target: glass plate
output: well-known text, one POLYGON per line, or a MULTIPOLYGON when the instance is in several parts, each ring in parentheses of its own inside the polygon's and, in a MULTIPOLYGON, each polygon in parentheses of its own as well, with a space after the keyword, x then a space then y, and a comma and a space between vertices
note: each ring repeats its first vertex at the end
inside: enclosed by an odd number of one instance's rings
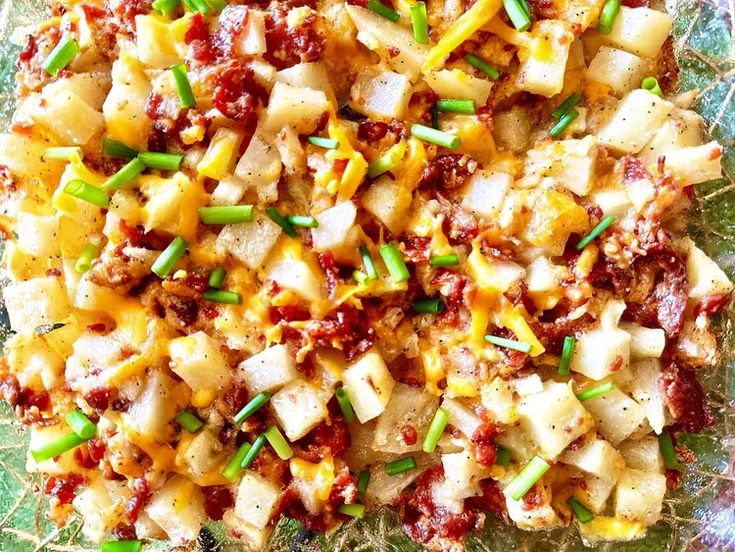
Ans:
MULTIPOLYGON (((708 133, 726 146, 723 165, 728 178, 697 186, 697 205, 690 218, 689 235, 728 272, 731 278, 735 275, 735 35, 735 0, 668 0, 667 7, 673 18, 681 91, 696 89, 701 91, 694 108, 706 119, 708 133)), ((724 348, 721 365, 714 369, 704 369, 698 372, 717 415, 717 426, 699 435, 682 435, 680 441, 697 454, 697 462, 687 466, 684 486, 665 500, 662 520, 641 540, 630 543, 605 545, 600 549, 631 552, 656 551, 735 551, 735 333, 733 326, 735 315, 732 304, 718 321, 724 348)), ((5 404, 0 403, 0 552, 68 551, 77 552, 98 550, 81 538, 78 518, 60 530, 45 518, 47 497, 33 492, 42 483, 39 477, 26 474, 24 468, 28 437, 5 404)), ((423 549, 405 537, 395 514, 386 509, 364 520, 354 520, 330 536, 308 533, 296 522, 283 519, 271 539, 268 550, 276 552, 338 551, 342 552, 415 551, 423 549)), ((15 59, 24 35, 23 29, 44 19, 44 3, 38 0, 0 0, 0 124, 7 126, 14 107, 12 91, 15 59)), ((552 532, 525 532, 507 527, 489 514, 484 531, 468 539, 467 552, 586 550, 573 527, 552 532)), ((226 540, 218 524, 204 530, 194 549, 204 552, 244 550, 244 546, 226 540)), ((7 316, 0 311, 0 341, 7 333, 7 316)), ((173 550, 166 543, 152 543, 145 550, 173 550)))

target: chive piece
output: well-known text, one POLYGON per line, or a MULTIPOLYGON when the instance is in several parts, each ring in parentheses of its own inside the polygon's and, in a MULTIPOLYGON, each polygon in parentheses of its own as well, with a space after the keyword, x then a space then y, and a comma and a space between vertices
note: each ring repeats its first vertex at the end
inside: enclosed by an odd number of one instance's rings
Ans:
POLYGON ((552 112, 551 116, 557 120, 564 116, 567 112, 580 103, 582 99, 581 95, 577 93, 574 93, 569 96, 552 112))
POLYGON ((563 347, 559 365, 558 370, 558 374, 562 376, 567 376, 570 372, 570 364, 574 348, 575 342, 575 338, 572 336, 566 336, 563 343, 563 347))
POLYGON ((396 12, 383 4, 378 0, 368 0, 367 8, 377 14, 386 19, 395 23, 400 19, 400 15, 396 12))
POLYGON ((358 248, 363 262, 363 266, 365 270, 366 280, 368 282, 374 281, 378 279, 378 273, 371 255, 366 245, 362 245, 358 248))
POLYGON ((46 149, 43 155, 43 159, 47 161, 71 161, 72 156, 76 155, 82 160, 84 156, 83 151, 80 147, 50 147, 46 149))
POLYGON ((315 146, 327 149, 336 149, 340 147, 340 142, 336 140, 317 136, 310 136, 306 139, 309 143, 315 146))
POLYGON ((415 41, 420 44, 429 44, 429 34, 427 10, 425 2, 420 1, 410 6, 410 11, 412 22, 413 33, 415 41))
POLYGON ((227 5, 226 1, 224 0, 208 0, 209 5, 214 9, 219 12, 222 12, 227 5))
POLYGON ((422 444, 422 450, 427 453, 433 453, 441 437, 448 422, 449 416, 449 412, 442 408, 438 408, 427 431, 422 444))
POLYGON ((450 149, 456 149, 461 145, 461 140, 459 136, 440 131, 420 124, 414 124, 411 128, 411 135, 424 141, 450 149))
POLYGON ((579 401, 584 401, 593 398, 597 397, 606 393, 614 388, 615 386, 613 382, 609 382, 588 388, 577 394, 576 396, 579 401))
POLYGON ((221 267, 217 267, 210 272, 210 277, 208 283, 208 287, 212 289, 220 289, 225 279, 227 272, 225 268, 221 267))
POLYGON ((181 108, 192 108, 196 106, 196 100, 187 73, 186 67, 183 63, 172 66, 170 69, 173 75, 180 101, 181 108))
POLYGON ((414 302, 412 306, 413 312, 424 314, 436 314, 440 313, 444 310, 444 306, 443 302, 439 299, 428 299, 424 300, 419 300, 414 302))
POLYGON ((311 216, 295 215, 290 215, 286 217, 287 221, 293 226, 308 228, 316 228, 319 226, 318 222, 315 218, 311 216))
POLYGON ((551 129, 550 129, 549 133, 554 139, 561 135, 572 122, 579 116, 579 112, 575 108, 571 108, 571 109, 567 111, 551 129))
POLYGON ((365 495, 370 479, 371 475, 368 470, 364 470, 360 472, 357 481, 357 487, 358 497, 361 501, 364 500, 365 495))
POLYGON ((650 92, 658 96, 663 99, 664 95, 656 78, 651 76, 644 78, 641 84, 641 88, 650 92))
POLYGON ((431 127, 436 130, 440 130, 439 117, 439 111, 435 104, 431 111, 431 127))
POLYGON ((494 345, 518 351, 528 354, 532 348, 531 344, 527 343, 491 335, 485 335, 484 337, 485 341, 494 345))
POLYGON ((287 460, 291 458, 294 454, 292 449, 280 431, 276 426, 270 426, 263 434, 280 459, 287 460))
POLYGON ((679 469, 680 465, 677 457, 671 436, 669 432, 663 432, 658 435, 659 446, 666 468, 671 469, 679 469))
POLYGON ((503 4, 506 12, 513 25, 519 31, 526 31, 531 27, 530 8, 525 4, 525 0, 503 0, 503 4))
POLYGON ((410 274, 395 244, 390 243, 385 245, 380 248, 379 252, 390 274, 391 280, 395 283, 400 283, 409 279, 410 274))
POLYGON ((162 15, 167 16, 171 14, 176 8, 180 4, 180 0, 155 0, 152 4, 152 8, 160 12, 162 15))
POLYGON ((107 180, 102 187, 106 190, 117 190, 124 187, 138 177, 146 168, 145 164, 140 159, 136 157, 129 162, 120 170, 109 178, 107 180))
POLYGON ((57 45, 43 62, 41 66, 45 71, 53 76, 57 76, 58 72, 67 66, 81 50, 79 45, 75 39, 66 33, 61 39, 57 45))
POLYGON ((176 236, 156 260, 152 266, 152 271, 162 279, 165 279, 171 271, 175 265, 184 255, 188 246, 187 242, 182 237, 176 236))
POLYGON ((344 389, 340 387, 335 390, 335 395, 346 422, 353 422, 355 419, 355 415, 349 397, 344 389))
POLYGON ((242 298, 241 294, 237 292, 210 288, 205 291, 203 295, 206 300, 217 303, 238 305, 242 304, 242 298))
POLYGON ((474 54, 469 54, 465 55, 465 61, 472 66, 482 72, 486 75, 492 80, 497 80, 500 76, 500 72, 491 66, 484 60, 480 57, 474 54))
POLYGON ((50 443, 45 444, 36 449, 31 449, 30 452, 36 462, 39 463, 48 460, 68 451, 73 449, 86 442, 86 439, 80 438, 77 434, 72 432, 50 443))
POLYGON ((338 512, 348 516, 360 519, 364 517, 365 511, 365 506, 362 504, 343 504, 338 507, 338 512))
POLYGON ((68 413, 65 418, 67 423, 78 437, 85 440, 88 440, 95 436, 97 432, 97 427, 85 414, 78 410, 75 410, 68 413))
POLYGON ((198 11, 204 15, 208 15, 211 11, 209 6, 205 0, 190 0, 190 3, 194 6, 195 10, 192 11, 198 11))
POLYGON ((238 476, 242 469, 241 465, 251 447, 250 443, 244 442, 239 448, 234 455, 220 473, 231 482, 238 476))
POLYGON ((207 224, 234 224, 253 221, 253 205, 233 205, 231 206, 212 206, 199 208, 199 216, 202 223, 207 224))
POLYGON ((374 179, 383 174, 394 169, 399 166, 405 154, 405 148, 398 148, 394 147, 376 160, 369 164, 367 174, 368 178, 374 179))
POLYGON ((454 266, 459 264, 459 258, 458 254, 448 254, 446 255, 434 256, 430 258, 429 263, 431 267, 439 267, 454 266))
POLYGON ((175 417, 175 421, 190 433, 195 433, 205 425, 195 414, 188 410, 183 410, 175 417))
POLYGON ((92 262, 99 254, 99 247, 94 243, 88 242, 84 247, 75 265, 75 270, 80 273, 84 273, 91 269, 92 262))
POLYGON ((437 102, 437 107, 438 111, 465 114, 476 114, 476 108, 474 100, 468 99, 439 99, 437 102))
POLYGON ((142 548, 142 541, 138 540, 122 540, 118 541, 106 541, 101 544, 101 552, 141 552, 142 548))
POLYGON ((576 249, 581 251, 583 249, 592 241, 605 231, 608 227, 612 225, 616 218, 612 215, 608 215, 602 219, 594 229, 577 244, 576 249))
POLYGON ((266 437, 264 434, 260 434, 255 440, 245 456, 241 464, 241 468, 246 469, 250 467, 262 448, 266 441, 266 437))
POLYGON ((393 476, 398 475, 416 468, 417 466, 415 458, 412 456, 400 459, 385 464, 385 471, 389 476, 393 476))
POLYGON ((359 284, 364 285, 370 283, 370 281, 365 273, 359 270, 355 270, 352 275, 356 282, 357 281, 359 284))
POLYGON ((149 168, 164 170, 175 171, 179 169, 184 156, 179 154, 174 154, 155 152, 142 152, 137 157, 149 168))
POLYGON ((511 453, 509 449, 499 446, 496 451, 496 456, 495 465, 506 466, 510 463, 511 459, 511 453))
POLYGON ((139 152, 131 148, 119 141, 105 137, 102 141, 102 151, 105 156, 111 157, 132 159, 136 157, 139 152))
POLYGON ((295 237, 298 235, 296 231, 290 223, 273 207, 269 207, 266 212, 273 221, 280 226, 287 235, 291 237, 295 237))
POLYGON ((270 399, 272 395, 268 392, 264 391, 258 394, 252 399, 234 416, 233 420, 235 424, 241 424, 251 416, 255 412, 267 403, 270 399))
POLYGON ((598 32, 602 34, 610 34, 621 5, 621 0, 607 0, 601 12, 597 28, 598 32))
POLYGON ((587 508, 577 499, 574 497, 569 497, 567 500, 567 504, 569 505, 573 512, 576 518, 582 523, 586 523, 592 520, 594 517, 593 513, 587 508))
POLYGON ((521 499, 546 472, 551 467, 548 463, 538 456, 534 456, 529 462, 510 482, 505 488, 503 492, 512 499, 517 501, 521 499))
POLYGON ((66 184, 63 190, 65 193, 98 206, 105 209, 109 207, 109 198, 106 192, 100 188, 87 183, 81 180, 77 179, 71 181, 66 184))

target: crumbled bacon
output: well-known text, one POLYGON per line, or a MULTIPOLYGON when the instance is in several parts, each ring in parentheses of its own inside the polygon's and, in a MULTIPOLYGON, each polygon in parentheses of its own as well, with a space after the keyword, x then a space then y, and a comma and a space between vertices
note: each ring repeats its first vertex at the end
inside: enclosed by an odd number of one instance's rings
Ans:
POLYGON ((14 409, 16 415, 23 423, 28 424, 35 423, 44 425, 53 421, 53 419, 46 419, 42 417, 42 413, 50 408, 50 398, 48 392, 44 390, 40 391, 36 391, 28 387, 21 386, 14 374, 6 373, 7 367, 3 358, 2 360, 2 375, 0 375, 0 397, 11 405, 14 409))
POLYGON ((104 412, 109 406, 113 392, 110 388, 104 387, 97 387, 84 394, 84 399, 93 409, 99 413, 104 412))
POLYGON ((17 84, 18 95, 22 97, 33 91, 37 91, 51 79, 50 75, 42 69, 42 65, 49 54, 61 39, 61 32, 59 28, 54 26, 47 26, 32 34, 27 35, 26 41, 19 54, 17 64, 18 69, 17 84))
POLYGON ((560 16, 553 0, 530 0, 533 15, 537 18, 542 19, 556 19, 560 16))
POLYGON ((137 535, 135 527, 133 524, 127 524, 119 523, 111 532, 116 539, 121 541, 132 540, 137 540, 137 535))
POLYGON ((127 30, 130 34, 134 34, 136 30, 135 21, 135 16, 140 15, 147 14, 151 9, 152 0, 105 0, 105 7, 113 16, 121 28, 127 30))
POLYGON ((294 65, 300 62, 311 62, 316 61, 320 58, 324 48, 325 40, 315 28, 316 19, 315 15, 309 15, 297 25, 290 28, 287 21, 288 11, 288 6, 284 6, 277 2, 272 2, 269 6, 266 18, 266 34, 267 52, 263 57, 278 69, 283 69, 294 65))
POLYGON ((621 159, 621 162, 624 182, 629 185, 639 180, 646 179, 652 180, 652 176, 646 168, 641 160, 631 155, 627 155, 621 159))
POLYGON ((333 317, 322 319, 314 319, 307 321, 302 333, 316 346, 341 346, 348 361, 352 361, 370 348, 376 339, 375 330, 371 327, 366 325, 358 310, 348 305, 341 305, 333 317))
POLYGON ((252 69, 239 60, 232 59, 217 66, 214 89, 212 100, 215 107, 227 117, 248 126, 252 126, 257 121, 257 111, 262 103, 262 99, 265 95, 265 91, 255 82, 252 69))
POLYGON ((328 503, 333 506, 338 506, 347 503, 353 503, 357 502, 358 496, 357 486, 355 477, 350 474, 349 468, 345 466, 337 473, 328 498, 328 503))
POLYGON ((319 462, 326 454, 330 454, 334 457, 342 456, 350 445, 350 436, 347 424, 342 416, 335 416, 329 421, 332 423, 323 422, 309 432, 306 436, 295 443, 300 456, 311 462, 319 462))
POLYGON ((44 491, 46 494, 56 498, 60 505, 70 504, 75 497, 77 489, 86 483, 85 477, 78 474, 73 473, 63 476, 52 476, 47 479, 44 485, 44 491))
POLYGON ((408 235, 404 243, 405 247, 403 253, 404 260, 414 263, 429 261, 431 254, 431 237, 418 236, 414 235, 408 235))
POLYGON ((477 116, 479 121, 489 130, 493 130, 494 126, 494 113, 493 108, 490 104, 479 107, 477 110, 477 116))
POLYGON ((149 482, 143 477, 136 477, 132 483, 132 496, 125 502, 125 514, 128 520, 133 523, 137 520, 142 510, 150 499, 153 493, 149 482))
POLYGON ((209 486, 201 488, 204 496, 204 508, 205 512, 210 519, 218 521, 222 519, 226 510, 234 506, 234 498, 230 489, 225 486, 209 486))
POLYGON ((676 422, 673 430, 696 433, 707 427, 714 425, 715 419, 708 404, 707 399, 701 385, 697 379, 695 369, 684 364, 680 361, 665 359, 663 364, 662 371, 658 379, 658 383, 664 395, 665 401, 676 422))
POLYGON ((703 298, 694 308, 693 313, 693 317, 696 318, 701 314, 705 314, 711 316, 721 311, 730 301, 730 294, 715 294, 703 298))
MULTIPOLYGON (((197 12, 191 17, 189 25, 184 37, 185 42, 188 46, 187 59, 193 66, 197 63, 207 64, 215 62, 215 53, 213 50, 208 25, 201 13, 197 12)), ((226 15, 233 13, 229 5, 222 13, 220 20, 220 26, 223 26, 223 16, 225 25, 229 20, 226 15)), ((243 10, 246 16, 247 12, 246 8, 237 6, 243 10)))
POLYGON ((472 174, 480 167, 477 161, 465 154, 447 154, 437 156, 432 159, 424 170, 421 178, 420 185, 438 189, 452 190, 462 187, 472 174))
POLYGON ((328 292, 331 298, 339 282, 339 274, 338 269, 332 254, 328 252, 324 252, 317 255, 317 259, 320 266, 325 272, 328 292))
POLYGON ((400 430, 401 437, 406 446, 411 446, 417 443, 418 437, 418 433, 415 427, 411 424, 405 424, 400 430))

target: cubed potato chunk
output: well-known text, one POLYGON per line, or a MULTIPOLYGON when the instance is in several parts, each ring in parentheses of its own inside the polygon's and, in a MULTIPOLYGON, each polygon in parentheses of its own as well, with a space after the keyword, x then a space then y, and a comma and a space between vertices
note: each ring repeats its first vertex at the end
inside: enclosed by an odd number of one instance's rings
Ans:
POLYGON ((350 91, 351 106, 356 110, 371 118, 378 119, 401 119, 405 116, 412 89, 411 81, 403 74, 389 71, 379 72, 367 69, 359 73, 350 91))
POLYGON ((412 193, 389 176, 381 176, 372 183, 361 199, 362 206, 390 230, 394 235, 398 235, 407 223, 407 215, 412 199, 412 193))
POLYGON ((639 157, 645 165, 651 165, 657 163, 658 158, 663 155, 668 157, 673 153, 681 149, 700 145, 702 140, 704 122, 701 116, 695 112, 679 108, 675 108, 668 119, 664 122, 651 139, 639 153, 639 157))
POLYGON ((722 146, 715 140, 708 143, 693 147, 688 147, 677 150, 674 154, 667 157, 665 167, 683 186, 697 184, 721 178, 722 174, 721 162, 723 150, 722 146))
POLYGON ((43 103, 33 111, 32 116, 35 122, 48 130, 61 145, 86 145, 93 136, 101 132, 104 125, 104 119, 102 113, 93 107, 64 84, 66 80, 62 79, 47 86, 42 93, 43 103), (69 113, 73 113, 74 117, 69 117, 69 113))
POLYGON ((660 517, 663 499, 666 492, 666 477, 662 474, 627 468, 623 473, 617 485, 615 492, 615 516, 630 521, 642 522, 646 526, 650 526, 656 523, 660 517))
POLYGON ((570 233, 585 233, 589 226, 589 217, 584 208, 579 205, 567 194, 552 190, 547 190, 541 193, 531 208, 532 212, 524 233, 524 237, 528 242, 553 256, 562 255, 570 233))
POLYGON ((421 436, 425 435, 436 411, 438 404, 437 397, 425 391, 402 383, 396 383, 390 400, 384 412, 378 417, 373 444, 373 449, 382 452, 401 454, 421 450, 421 436), (415 429, 419 438, 414 445, 407 445, 397 428, 408 427, 415 429))
POLYGON ((17 221, 18 245, 24 252, 34 256, 45 257, 55 257, 60 255, 59 222, 58 218, 52 215, 41 215, 30 213, 22 210, 17 213, 17 221))
POLYGON ((495 219, 502 207, 505 197, 513 182, 513 177, 508 173, 489 170, 480 170, 473 174, 463 192, 462 206, 477 215, 488 220, 495 219))
POLYGON ((217 247, 222 247, 251 269, 257 269, 261 267, 281 234, 281 227, 267 217, 255 211, 253 221, 225 226, 220 233, 217 239, 217 247))
POLYGON ((522 500, 516 501, 505 495, 506 504, 509 518, 521 529, 549 529, 562 525, 561 521, 551 505, 551 500, 552 496, 550 487, 543 479, 536 484, 538 500, 530 507, 522 500))
POLYGON ((732 293, 733 285, 726 273, 710 258, 689 239, 688 244, 689 250, 686 262, 689 287, 689 297, 696 299, 702 299, 711 295, 726 294, 732 293))
MULTIPOLYGON (((278 182, 282 169, 282 165, 279 153, 271 138, 258 130, 253 137, 238 163, 234 174, 250 187, 268 187, 278 182)), ((236 201, 243 197, 239 196, 236 201)))
POLYGON ((533 174, 543 177, 551 177, 557 185, 564 187, 576 194, 582 196, 588 194, 591 188, 595 164, 597 157, 597 139, 590 135, 580 140, 575 139, 561 140, 551 142, 529 151, 524 174, 533 174))
POLYGON ((328 72, 324 62, 311 62, 309 63, 300 63, 277 72, 276 76, 276 80, 297 87, 305 87, 323 91, 329 95, 333 93, 328 72))
POLYGON ((233 172, 239 151, 240 145, 243 139, 243 132, 225 127, 220 127, 215 133, 204 156, 197 165, 197 170, 199 174, 217 180, 222 180, 233 172))
POLYGON ((103 111, 107 135, 132 147, 141 150, 147 150, 147 141, 153 122, 151 118, 145 116, 145 107, 152 88, 149 80, 139 62, 128 53, 122 52, 120 56, 112 65, 112 88, 103 105, 103 111))
POLYGON ((513 152, 520 152, 526 150, 530 142, 531 129, 532 125, 528 110, 526 108, 518 106, 513 106, 510 110, 498 112, 495 116, 495 123, 492 133, 494 139, 500 148, 509 150, 513 152))
POLYGON ((622 473, 622 468, 615 479, 606 479, 591 475, 585 476, 583 480, 584 484, 583 488, 576 492, 583 496, 582 502, 596 514, 602 513, 606 508, 608 500, 611 495, 617 481, 622 473))
POLYGON ((631 338, 630 343, 630 354, 631 358, 658 358, 662 355, 666 342, 665 333, 663 329, 659 328, 648 328, 632 323, 621 323, 619 328, 630 334, 631 338))
POLYGON ((639 152, 652 137, 673 109, 673 104, 643 89, 636 89, 626 95, 621 101, 612 117, 598 134, 599 142, 620 152, 634 154, 639 152))
POLYGON ((326 251, 335 249, 340 247, 346 243, 350 243, 355 236, 354 232, 357 210, 354 204, 350 201, 343 201, 315 216, 319 226, 311 230, 314 249, 318 251, 326 251))
POLYGON ((623 301, 615 300, 609 302, 600 316, 600 326, 577 337, 570 365, 570 369, 594 380, 600 380, 611 375, 615 371, 626 368, 629 364, 631 335, 618 328, 617 324, 626 306, 623 301))
POLYGON ((223 451, 223 445, 218 439, 216 434, 211 429, 205 429, 198 432, 194 438, 188 442, 186 447, 182 451, 180 444, 178 462, 184 463, 191 477, 195 479, 204 478, 215 469, 224 462, 223 451))
POLYGON ((236 52, 244 56, 257 56, 261 55, 267 51, 265 19, 265 13, 261 11, 253 9, 248 9, 243 6, 227 6, 220 16, 220 21, 227 16, 228 11, 243 9, 246 13, 246 22, 243 29, 236 37, 234 44, 236 52))
POLYGON ((634 54, 647 58, 652 58, 656 57, 661 47, 668 36, 672 25, 671 17, 664 12, 644 7, 634 8, 622 6, 614 22, 611 33, 605 35, 605 41, 634 54))
POLYGON ((613 189, 594 190, 589 196, 589 199, 600 208, 605 216, 612 215, 616 217, 622 217, 633 204, 627 191, 623 189, 613 189))
POLYGON ((276 132, 287 126, 293 127, 301 133, 308 133, 313 131, 322 115, 328 109, 329 104, 325 93, 311 88, 297 87, 281 82, 276 82, 271 92, 266 113, 266 128, 276 132))
POLYGON ((449 412, 449 418, 448 423, 455 427, 464 433, 467 438, 471 439, 477 430, 481 427, 483 422, 475 412, 467 406, 459 399, 449 398, 448 399, 445 394, 441 407, 449 412))
POLYGON ((230 367, 225 356, 221 350, 222 344, 204 332, 200 331, 193 334, 175 339, 169 342, 169 354, 173 362, 173 371, 182 378, 194 393, 195 406, 203 407, 211 403, 217 393, 221 392, 230 385, 232 378, 230 367))
POLYGON ((73 498, 72 504, 83 520, 82 532, 86 538, 93 542, 97 543, 102 541, 107 531, 110 517, 115 515, 115 510, 126 500, 127 488, 127 481, 108 481, 98 478, 73 498))
POLYGON ((11 329, 16 332, 30 335, 40 325, 62 322, 69 315, 69 303, 60 278, 50 277, 44 277, 6 285, 3 289, 3 296, 8 313, 11 329))
POLYGON ((57 184, 63 165, 54 161, 44 161, 44 152, 50 146, 48 142, 29 137, 19 133, 11 133, 7 134, 0 134, 0 149, 3 153, 3 162, 16 177, 25 179, 40 178, 49 186, 57 184))
POLYGON ((621 50, 602 46, 590 63, 586 75, 587 80, 605 85, 616 95, 622 95, 640 86, 646 68, 645 63, 640 57, 621 50))
POLYGON ((425 76, 425 80, 428 86, 442 98, 457 99, 469 99, 474 101, 477 108, 484 106, 493 86, 493 82, 485 78, 476 77, 458 69, 444 70, 432 72, 425 76))
POLYGON ((145 509, 149 517, 164 530, 173 544, 182 545, 193 543, 197 538, 201 529, 207 518, 204 509, 204 498, 201 490, 193 483, 183 476, 175 475, 156 491, 145 509))
POLYGON ((488 476, 488 469, 478 464, 473 455, 469 451, 465 450, 460 452, 445 454, 441 456, 445 476, 443 481, 435 483, 432 489, 432 496, 437 504, 457 513, 461 512, 464 504, 464 499, 481 494, 480 480, 488 476))
POLYGON ((287 346, 282 344, 277 344, 241 362, 238 369, 245 382, 247 387, 251 394, 256 394, 263 391, 271 392, 298 378, 299 374, 295 366, 295 362, 287 346))
POLYGON ((657 438, 648 436, 638 440, 627 440, 620 444, 619 449, 625 460, 627 467, 633 469, 657 473, 664 473, 665 465, 660 450, 659 442, 657 438))
POLYGON ((318 389, 311 384, 302 380, 297 380, 288 384, 275 394, 270 401, 274 414, 289 440, 294 441, 304 436, 326 418, 328 413, 318 389))
POLYGON ((52 475, 62 475, 68 473, 75 473, 79 471, 79 466, 72 452, 65 453, 58 456, 42 462, 36 462, 30 451, 39 448, 58 440, 72 431, 66 424, 58 424, 49 426, 31 426, 30 431, 30 439, 26 461, 25 470, 29 473, 44 473, 52 475))
POLYGON ((617 481, 625 467, 625 462, 621 454, 607 441, 590 436, 578 447, 565 451, 560 458, 561 462, 571 465, 589 474, 608 480, 617 481))
POLYGON ((261 529, 265 527, 274 513, 280 499, 280 488, 275 483, 252 471, 246 471, 238 487, 236 502, 234 512, 237 517, 255 527, 261 529))
POLYGON ((533 25, 532 34, 538 37, 542 37, 548 44, 548 50, 544 49, 543 55, 534 56, 534 52, 530 52, 527 58, 521 64, 516 85, 521 90, 548 97, 554 96, 562 91, 566 66, 569 53, 574 37, 564 22, 557 20, 539 20, 533 25))
POLYGON ((277 262, 267 270, 267 275, 268 279, 276 283, 282 288, 291 291, 307 301, 317 301, 323 298, 323 292, 321 284, 322 280, 321 275, 316 273, 314 268, 302 260, 293 258, 287 258, 277 262))
POLYGON ((347 367, 343 375, 344 388, 350 399, 356 415, 360 422, 364 423, 380 415, 385 409, 391 397, 395 382, 379 353, 375 350, 371 350, 347 367))
POLYGON ((631 365, 632 381, 628 387, 631 395, 644 409, 650 426, 657 434, 662 432, 663 428, 666 424, 667 409, 662 392, 659 387, 658 378, 661 372, 659 359, 654 358, 649 358, 636 361, 631 365))
POLYGON ((180 50, 184 48, 181 42, 171 33, 174 26, 153 15, 137 15, 135 19, 137 46, 137 50, 140 61, 146 65, 159 69, 166 69, 183 61, 180 50))
POLYGON ((594 418, 597 428, 610 443, 616 445, 636 431, 646 420, 646 412, 639 404, 617 388, 613 389, 601 395, 584 401, 584 406, 594 418))
POLYGON ((127 412, 124 416, 127 423, 138 433, 152 439, 166 441, 171 428, 169 423, 176 415, 188 400, 187 394, 176 393, 181 385, 165 373, 155 370, 151 370, 141 394, 131 404, 127 412))

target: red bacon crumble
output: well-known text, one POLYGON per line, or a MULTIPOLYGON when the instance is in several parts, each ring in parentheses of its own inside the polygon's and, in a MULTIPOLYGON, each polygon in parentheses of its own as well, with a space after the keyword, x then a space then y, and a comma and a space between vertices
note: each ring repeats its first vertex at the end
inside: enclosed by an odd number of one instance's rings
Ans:
POLYGON ((85 477, 78 474, 71 473, 64 476, 52 476, 47 479, 44 485, 44 491, 46 494, 56 498, 61 505, 71 504, 76 495, 77 489, 86 483, 85 477))
POLYGON ((225 486, 210 486, 202 488, 204 499, 204 506, 205 512, 210 519, 215 520, 221 520, 226 510, 234 506, 234 498, 230 489, 225 486))
POLYGON ((267 52, 263 57, 280 70, 294 65, 300 62, 311 62, 316 61, 320 58, 324 48, 325 40, 315 29, 316 18, 313 14, 308 16, 297 26, 289 28, 287 18, 289 7, 274 2, 270 4, 266 18, 266 34, 267 52))
POLYGON ((664 395, 665 401, 676 422, 673 430, 695 433, 714 425, 715 419, 708 404, 707 399, 701 385, 697 379, 695 369, 691 368, 676 360, 667 360, 663 363, 662 372, 658 378, 658 384, 664 395))
POLYGON ((477 161, 464 154, 447 154, 440 155, 432 159, 424 170, 419 185, 438 189, 453 190, 462 187, 470 177, 480 166, 477 161))
POLYGON ((113 394, 111 389, 98 387, 93 389, 84 395, 85 401, 96 411, 100 413, 106 410, 109 406, 113 394))
POLYGON ((694 307, 693 315, 696 319, 700 314, 704 314, 711 316, 719 312, 726 307, 730 300, 730 294, 716 294, 705 297, 694 307))
POLYGON ((132 485, 132 496, 127 501, 125 505, 125 513, 127 518, 131 523, 135 523, 139 517, 140 513, 150 499, 153 493, 149 483, 144 477, 138 477, 133 480, 132 485))
POLYGON ((401 437, 406 446, 411 446, 417 443, 418 437, 418 433, 415 427, 411 424, 407 424, 402 426, 400 430, 401 437))

